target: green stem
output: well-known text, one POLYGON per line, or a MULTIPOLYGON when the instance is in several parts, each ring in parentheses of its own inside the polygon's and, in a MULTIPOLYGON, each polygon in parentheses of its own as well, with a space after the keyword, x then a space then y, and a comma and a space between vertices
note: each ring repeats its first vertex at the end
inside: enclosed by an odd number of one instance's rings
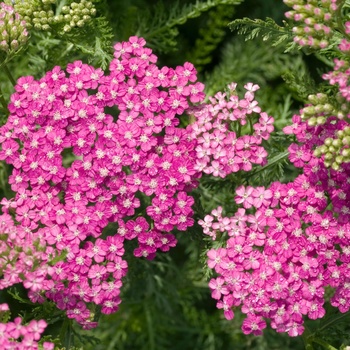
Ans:
POLYGON ((312 338, 311 340, 316 343, 322 345, 324 349, 329 350, 336 350, 338 349, 329 344, 323 341, 323 340, 312 338))
POLYGON ((1 93, 0 91, 0 98, 1 104, 2 104, 4 108, 3 107, 5 113, 6 111, 7 113, 7 107, 6 102, 2 94, 1 93))
POLYGON ((238 139, 241 135, 241 132, 242 126, 240 122, 238 122, 237 137, 238 139))
POLYGON ((321 331, 325 329, 331 325, 332 324, 339 321, 340 320, 344 318, 349 317, 349 313, 343 313, 345 314, 341 314, 337 317, 332 319, 327 322, 321 327, 320 327, 318 331, 321 331))
POLYGON ((8 111, 7 104, 2 92, 2 91, 0 86, 0 101, 6 112, 8 111))
POLYGON ((146 301, 145 305, 144 303, 146 317, 147 323, 148 332, 149 340, 149 349, 151 350, 155 350, 155 337, 153 327, 151 314, 149 308, 146 301))
POLYGON ((58 5, 56 5, 56 13, 54 14, 58 15, 61 14, 61 13, 63 6, 67 5, 66 4, 66 0, 62 0, 64 1, 60 1, 58 5))
POLYGON ((302 335, 302 339, 306 350, 313 350, 313 347, 310 340, 309 339, 308 333, 306 329, 305 329, 304 333, 302 335))
POLYGON ((10 81, 13 86, 17 85, 16 84, 16 82, 11 73, 6 64, 3 65, 4 70, 10 81))
POLYGON ((1 188, 6 199, 7 197, 8 199, 13 197, 14 193, 11 189, 11 188, 8 182, 9 174, 12 171, 8 168, 10 167, 3 161, 1 161, 0 164, 0 180, 1 188))
POLYGON ((253 173, 247 176, 245 176, 244 180, 246 180, 252 176, 253 176, 267 169, 273 165, 288 157, 289 153, 289 151, 284 151, 286 152, 281 153, 273 158, 264 166, 258 169, 253 173))
POLYGON ((332 61, 328 59, 324 56, 322 54, 316 53, 315 52, 315 57, 320 61, 322 62, 329 67, 334 67, 333 61, 332 61))
POLYGON ((249 122, 250 130, 251 135, 253 133, 254 129, 253 130, 252 118, 248 118, 249 122))
POLYGON ((65 319, 63 323, 62 328, 60 334, 60 338, 62 345, 66 348, 64 349, 69 349, 72 347, 73 343, 73 335, 74 337, 72 330, 72 320, 68 319, 65 319))

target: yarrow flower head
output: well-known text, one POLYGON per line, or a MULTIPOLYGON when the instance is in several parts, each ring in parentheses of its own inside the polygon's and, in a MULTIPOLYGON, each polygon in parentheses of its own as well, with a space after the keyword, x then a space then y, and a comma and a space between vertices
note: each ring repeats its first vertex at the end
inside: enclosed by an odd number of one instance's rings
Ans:
POLYGON ((209 284, 213 298, 217 300, 217 308, 223 309, 225 317, 229 320, 234 317, 233 308, 239 306, 247 317, 242 326, 244 334, 261 334, 266 325, 265 319, 271 320, 271 327, 278 332, 285 332, 292 336, 298 336, 304 332, 304 316, 314 319, 322 318, 325 314, 324 303, 324 288, 330 286, 336 289, 331 301, 332 305, 338 306, 340 311, 344 312, 350 309, 349 286, 349 275, 348 252, 350 228, 349 223, 340 223, 331 211, 325 210, 328 204, 322 186, 310 184, 306 175, 300 175, 294 182, 289 184, 273 183, 269 189, 248 187, 237 188, 236 204, 244 205, 231 217, 208 217, 205 225, 199 221, 209 236, 215 237, 218 231, 227 234, 228 239, 225 247, 208 250, 208 266, 217 273, 218 277, 212 279, 209 284))
POLYGON ((236 190, 235 203, 240 206, 232 217, 224 217, 221 207, 199 221, 204 233, 214 239, 219 236, 227 239, 226 246, 208 251, 208 266, 216 272, 217 276, 210 281, 209 286, 219 309, 223 309, 225 317, 230 320, 234 317, 233 309, 238 306, 247 316, 242 326, 244 333, 260 334, 266 326, 266 320, 270 320, 271 327, 278 332, 285 332, 292 336, 301 335, 304 331, 304 318, 317 319, 325 315, 325 290, 330 288, 334 291, 329 303, 343 313, 350 310, 350 266, 349 262, 350 250, 350 210, 348 200, 350 196, 350 163, 339 163, 337 167, 328 168, 327 156, 316 157, 315 150, 341 132, 345 139, 348 134, 348 123, 335 117, 330 117, 321 125, 309 125, 307 121, 303 121, 300 115, 295 115, 292 120, 293 124, 284 128, 284 133, 295 135, 297 142, 289 146, 289 160, 304 172, 293 181, 284 185, 275 181, 267 190, 263 187, 239 186, 236 190))
POLYGON ((193 111, 196 118, 196 122, 187 128, 191 131, 193 137, 198 139, 198 144, 196 148, 197 156, 197 161, 195 169, 214 176, 223 178, 229 174, 240 171, 250 171, 254 164, 264 165, 266 163, 267 153, 262 144, 264 140, 268 140, 271 133, 274 129, 273 125, 274 119, 262 111, 254 97, 255 93, 259 88, 257 84, 247 83, 245 86, 246 92, 243 99, 239 99, 236 90, 236 84, 233 83, 228 86, 229 94, 219 92, 215 96, 210 98, 210 104, 205 104, 193 111), (243 134, 242 130, 244 126, 250 126, 250 130, 251 134, 243 134))
MULTIPOLYGON (((12 322, 0 323, 0 344, 3 349, 40 349, 39 348, 46 350, 54 350, 54 344, 49 342, 39 342, 42 334, 47 326, 46 321, 42 320, 37 321, 35 320, 30 321, 30 323, 26 325, 22 324, 22 320, 20 317, 16 317, 12 322)), ((2 309, 8 309, 8 304, 0 304, 0 313, 2 309)))
MULTIPOLYGON (((194 223, 192 206, 194 202, 187 192, 196 187, 201 174, 196 168, 196 140, 192 138, 188 130, 179 127, 179 116, 187 112, 192 103, 200 102, 204 97, 202 84, 196 82, 196 71, 191 63, 172 68, 156 66, 157 57, 145 45, 145 39, 132 36, 128 42, 117 43, 108 76, 101 70, 78 61, 68 64, 66 71, 57 66, 38 81, 31 76, 19 78, 8 107, 11 113, 7 123, 0 129, 0 158, 15 167, 8 183, 16 194, 14 199, 3 203, 5 212, 14 215, 23 239, 30 242, 31 236, 40 240, 40 247, 51 247, 51 256, 42 259, 43 270, 48 260, 59 257, 60 261, 46 271, 29 271, 25 281, 33 299, 45 297, 55 302, 59 308, 88 328, 94 325, 88 303, 100 305, 104 314, 118 310, 121 280, 127 271, 127 263, 123 258, 125 240, 137 239, 138 245, 134 252, 135 256, 153 259, 157 251, 167 251, 177 243, 171 231, 176 228, 183 232, 194 223), (118 225, 114 235, 106 234, 104 230, 110 222, 118 225), (105 112, 106 106, 118 112, 113 116, 105 112)), ((2 284, 12 283, 6 279, 2 284)))

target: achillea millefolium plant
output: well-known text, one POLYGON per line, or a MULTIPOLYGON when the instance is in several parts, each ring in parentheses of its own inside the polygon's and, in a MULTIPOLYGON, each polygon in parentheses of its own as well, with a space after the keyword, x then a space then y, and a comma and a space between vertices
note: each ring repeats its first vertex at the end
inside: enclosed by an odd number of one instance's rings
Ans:
POLYGON ((287 0, 283 1, 223 0, 152 2, 144 1, 17 0, 0 2, 0 206, 0 349, 283 349, 347 349, 350 345, 349 313, 350 303, 350 129, 349 121, 350 29, 349 3, 344 0, 287 0))

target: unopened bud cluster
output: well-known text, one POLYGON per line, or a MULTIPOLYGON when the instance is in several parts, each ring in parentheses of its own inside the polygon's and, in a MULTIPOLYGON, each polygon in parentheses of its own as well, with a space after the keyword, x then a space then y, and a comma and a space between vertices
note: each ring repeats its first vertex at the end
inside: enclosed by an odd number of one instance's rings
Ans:
POLYGON ((318 94, 308 95, 308 103, 301 111, 301 118, 305 121, 307 120, 309 126, 324 125, 328 117, 333 116, 337 117, 339 119, 344 119, 345 114, 348 110, 348 106, 344 103, 344 99, 339 93, 336 97, 336 99, 332 99, 327 95, 323 93, 316 93, 318 94))
POLYGON ((294 41, 301 46, 308 46, 314 48, 323 48, 327 47, 329 43, 329 39, 333 34, 332 28, 333 26, 333 16, 338 7, 335 0, 323 0, 319 1, 315 0, 307 0, 306 3, 302 0, 284 0, 285 4, 293 9, 285 13, 286 17, 293 20, 299 24, 297 26, 293 27, 294 41))
POLYGON ((335 170, 339 170, 341 164, 344 163, 350 162, 350 147, 349 149, 350 141, 350 126, 346 126, 341 130, 336 131, 336 138, 326 138, 323 145, 316 148, 314 152, 314 156, 320 157, 324 155, 324 163, 326 167, 331 167, 335 170))
POLYGON ((62 17, 63 19, 62 21, 66 23, 63 29, 65 32, 69 32, 72 28, 77 27, 83 27, 87 21, 91 19, 95 14, 96 10, 91 2, 84 0, 79 3, 74 2, 69 6, 64 6, 62 9, 62 13, 65 15, 57 16, 59 21, 62 17))
MULTIPOLYGON (((341 120, 345 124, 344 118, 348 118, 350 113, 349 109, 349 105, 341 93, 338 93, 336 97, 332 99, 327 95, 323 93, 316 93, 318 94, 308 96, 309 104, 301 110, 301 116, 302 120, 306 121, 310 127, 315 127, 323 125, 330 120, 341 120)), ((331 167, 337 171, 342 163, 350 161, 350 149, 348 148, 350 144, 350 127, 346 126, 343 129, 336 132, 335 138, 326 138, 323 145, 317 147, 314 152, 314 155, 318 157, 324 156, 324 163, 327 167, 331 167)))
MULTIPOLYGON (((314 155, 318 157, 323 157, 325 166, 330 167, 337 172, 340 169, 342 164, 350 162, 350 129, 349 125, 350 113, 350 85, 349 81, 350 71, 350 64, 349 59, 345 59, 345 54, 343 59, 335 58, 333 71, 323 74, 322 78, 330 84, 336 87, 338 91, 334 97, 329 94, 319 93, 308 97, 308 105, 301 110, 301 119, 307 122, 308 126, 321 128, 328 124, 333 126, 337 124, 339 130, 335 131, 332 137, 323 135, 321 139, 324 143, 319 145, 314 151, 314 155)), ((344 37, 338 45, 339 50, 347 54, 350 50, 350 42, 344 37)), ((345 22, 343 26, 345 36, 350 34, 350 22, 345 22)))
POLYGON ((91 1, 83 0, 79 2, 73 2, 68 6, 63 6, 60 14, 55 15, 52 9, 51 5, 56 4, 56 0, 25 0, 25 1, 16 3, 15 8, 24 18, 30 25, 32 27, 39 30, 49 30, 53 26, 62 26, 64 31, 68 32, 75 27, 82 27, 91 17, 95 15, 96 11, 91 1))
POLYGON ((0 50, 7 52, 11 51, 15 51, 23 44, 27 41, 28 33, 26 29, 26 21, 22 20, 19 14, 15 12, 13 7, 4 3, 0 3, 0 50))
POLYGON ((15 9, 25 20, 29 29, 33 28, 40 30, 49 30, 54 18, 54 13, 52 10, 51 5, 56 3, 56 0, 25 0, 23 1, 17 1, 14 5, 15 9))

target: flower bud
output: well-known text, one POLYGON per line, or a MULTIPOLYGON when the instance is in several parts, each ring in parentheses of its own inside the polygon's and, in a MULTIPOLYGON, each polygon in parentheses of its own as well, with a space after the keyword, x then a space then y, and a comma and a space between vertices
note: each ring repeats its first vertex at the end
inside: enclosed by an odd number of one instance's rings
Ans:
POLYGON ((317 125, 321 125, 325 124, 326 120, 326 117, 322 116, 318 117, 317 118, 317 125))
POLYGON ((66 25, 63 27, 63 31, 66 32, 70 32, 72 28, 71 29, 70 25, 66 25))
POLYGON ((61 12, 64 14, 68 14, 70 10, 69 6, 63 6, 61 12))
POLYGON ((341 120, 345 119, 344 118, 344 114, 342 112, 338 112, 337 114, 337 118, 341 120))
POLYGON ((343 138, 342 141, 343 145, 350 145, 350 136, 347 136, 343 138))
POLYGON ((324 142, 324 145, 329 146, 331 146, 333 141, 333 139, 331 138, 326 138, 324 142))
POLYGON ((333 154, 328 152, 328 153, 325 154, 325 160, 332 160, 333 158, 333 154))
POLYGON ((333 139, 332 146, 335 147, 337 149, 339 149, 342 145, 342 144, 341 140, 337 139, 335 139, 334 141, 333 139))
POLYGON ((307 115, 311 116, 315 114, 315 107, 313 106, 308 106, 304 108, 303 107, 303 112, 306 116, 307 115))
POLYGON ((344 157, 340 155, 338 156, 336 156, 335 161, 336 163, 341 164, 344 162, 344 157))
POLYGON ((317 114, 318 114, 323 112, 324 110, 324 106, 319 104, 315 106, 314 105, 315 111, 317 114))
POLYGON ((42 29, 42 25, 39 23, 35 23, 34 26, 35 29, 40 30, 42 29))
POLYGON ((19 45, 18 41, 16 40, 12 40, 10 44, 10 48, 15 51, 16 50, 18 49, 19 45))
POLYGON ((53 17, 53 22, 55 23, 59 23, 63 21, 64 19, 65 18, 61 15, 57 15, 53 17))
POLYGON ((324 145, 321 146, 317 148, 320 150, 321 154, 323 154, 327 153, 328 149, 329 148, 324 145))
POLYGON ((323 105, 323 108, 324 112, 329 113, 331 113, 332 112, 334 108, 333 107, 330 103, 327 103, 323 105))
POLYGON ((9 46, 5 40, 2 40, 0 43, 0 49, 4 51, 8 51, 9 47, 9 46))
POLYGON ((23 45, 27 40, 27 36, 26 23, 21 17, 18 13, 16 13, 13 7, 4 3, 0 3, 0 18, 2 19, 0 27, 0 49, 5 52, 12 51, 17 51, 21 45, 23 45))
POLYGON ((343 156, 347 158, 348 157, 350 157, 350 149, 348 148, 344 149, 343 149, 341 153, 343 156))
POLYGON ((310 103, 315 105, 316 104, 319 102, 319 99, 317 95, 311 94, 313 95, 308 95, 308 100, 310 103))
POLYGON ((310 118, 308 121, 308 125, 311 126, 316 126, 317 124, 317 119, 314 117, 310 118))
POLYGON ((333 162, 331 166, 333 170, 338 171, 340 168, 339 164, 335 162, 334 163, 333 162))
POLYGON ((311 26, 309 25, 314 25, 316 22, 314 18, 310 17, 309 17, 305 19, 304 22, 306 25, 311 26))
POLYGON ((321 148, 316 148, 313 153, 315 157, 319 157, 323 154, 320 149, 321 148))
POLYGON ((47 15, 45 11, 40 11, 39 14, 39 16, 37 17, 42 18, 46 18, 47 15))

